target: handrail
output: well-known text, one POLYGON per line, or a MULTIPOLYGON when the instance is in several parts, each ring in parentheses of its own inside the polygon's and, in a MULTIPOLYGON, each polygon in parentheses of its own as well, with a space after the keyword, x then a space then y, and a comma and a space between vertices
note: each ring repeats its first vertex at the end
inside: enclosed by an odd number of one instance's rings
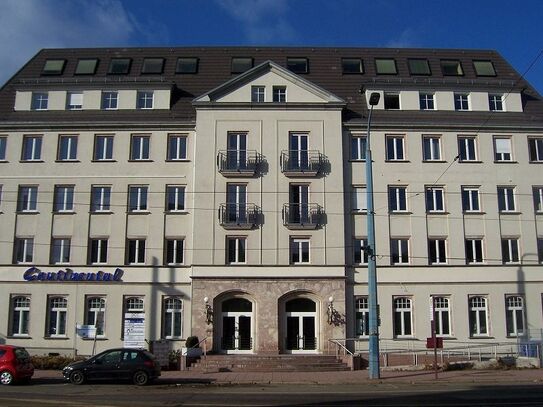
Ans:
POLYGON ((186 350, 184 354, 182 354, 182 356, 186 356, 190 348, 191 349, 195 349, 200 347, 200 344, 204 343, 203 352, 204 358, 206 357, 207 351, 207 339, 210 337, 205 337, 196 344, 190 347, 186 347, 186 350))
MULTIPOLYGON (((341 349, 343 349, 344 353, 345 354, 354 355, 354 353, 352 352, 345 346, 339 342, 341 340, 333 339, 328 339, 328 342, 334 344, 341 349)), ((336 355, 337 357, 338 353, 336 350, 336 355)))

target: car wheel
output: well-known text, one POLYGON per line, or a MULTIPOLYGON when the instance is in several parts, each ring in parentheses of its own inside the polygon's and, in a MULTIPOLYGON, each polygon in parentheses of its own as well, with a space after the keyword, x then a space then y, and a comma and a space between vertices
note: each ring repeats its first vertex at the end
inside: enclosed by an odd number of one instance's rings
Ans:
POLYGON ((142 386, 148 384, 149 380, 149 375, 144 371, 138 371, 134 373, 133 378, 133 383, 139 386, 142 386))
POLYGON ((13 383, 13 375, 8 371, 2 371, 0 374, 0 383, 4 385, 9 385, 13 383))
POLYGON ((79 385, 84 383, 85 379, 84 373, 78 370, 76 370, 72 372, 69 377, 70 382, 73 384, 79 385))

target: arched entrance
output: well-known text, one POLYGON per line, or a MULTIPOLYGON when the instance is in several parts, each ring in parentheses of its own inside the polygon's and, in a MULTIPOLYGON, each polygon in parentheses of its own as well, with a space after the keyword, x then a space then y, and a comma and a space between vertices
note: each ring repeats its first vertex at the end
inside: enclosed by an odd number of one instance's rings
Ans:
POLYGON ((316 353, 318 346, 318 329, 317 306, 316 302, 308 298, 294 298, 285 303, 284 333, 285 339, 284 349, 286 353, 316 353))
POLYGON ((245 298, 236 297, 228 299, 222 302, 221 307, 221 314, 219 331, 221 336, 220 341, 221 352, 226 353, 252 353, 254 348, 254 326, 253 303, 245 298))

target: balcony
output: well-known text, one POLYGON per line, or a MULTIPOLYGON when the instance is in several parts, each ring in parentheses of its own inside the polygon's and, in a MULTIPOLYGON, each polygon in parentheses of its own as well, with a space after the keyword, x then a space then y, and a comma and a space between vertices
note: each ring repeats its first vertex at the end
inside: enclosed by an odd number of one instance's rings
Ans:
POLYGON ((318 150, 287 150, 281 152, 281 170, 286 176, 293 177, 300 177, 315 176, 322 172, 324 168, 324 157, 318 150))
POLYGON ((217 159, 217 167, 219 172, 226 177, 251 177, 258 173, 260 164, 262 161, 262 157, 256 150, 222 150, 218 152, 217 159))
POLYGON ((324 223, 324 212, 321 206, 313 203, 305 204, 296 204, 290 203, 283 205, 283 210, 282 214, 283 220, 283 224, 290 229, 316 229, 324 223))
POLYGON ((251 229, 256 226, 257 226, 258 222, 259 209, 256 205, 251 203, 241 204, 236 204, 222 203, 219 208, 219 219, 220 225, 227 229, 251 229))

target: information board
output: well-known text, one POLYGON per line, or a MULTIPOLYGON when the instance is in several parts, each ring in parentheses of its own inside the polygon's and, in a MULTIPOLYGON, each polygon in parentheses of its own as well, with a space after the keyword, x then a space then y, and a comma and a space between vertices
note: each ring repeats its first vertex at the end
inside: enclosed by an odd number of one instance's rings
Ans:
POLYGON ((124 347, 137 348, 145 348, 145 313, 125 313, 124 324, 124 347))

